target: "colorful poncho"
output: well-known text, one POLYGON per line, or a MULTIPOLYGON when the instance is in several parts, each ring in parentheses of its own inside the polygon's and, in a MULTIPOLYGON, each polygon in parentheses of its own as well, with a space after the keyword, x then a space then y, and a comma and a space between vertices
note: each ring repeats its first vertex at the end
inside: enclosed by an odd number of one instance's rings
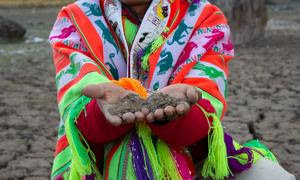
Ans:
POLYGON ((136 87, 143 87, 153 91, 175 83, 184 83, 192 85, 202 92, 203 98, 209 100, 213 107, 213 111, 209 112, 198 103, 198 106, 212 123, 208 136, 208 156, 204 164, 202 175, 216 179, 222 179, 228 176, 233 172, 239 172, 250 167, 254 160, 264 154, 274 160, 274 156, 265 148, 255 141, 255 149, 242 147, 231 139, 228 135, 224 134, 220 120, 226 111, 227 78, 228 72, 227 63, 233 56, 233 46, 230 40, 230 31, 223 13, 216 7, 204 0, 192 2, 184 0, 153 0, 129 49, 122 21, 122 4, 117 0, 80 0, 61 9, 49 38, 53 51, 56 70, 57 98, 61 121, 58 134, 58 139, 52 171, 51 179, 172 179, 192 179, 187 167, 184 153, 177 151, 158 138, 154 137, 146 124, 136 124, 136 131, 132 131, 120 141, 105 144, 104 169, 100 171, 95 164, 96 160, 85 139, 76 126, 76 121, 80 113, 84 111, 91 99, 81 95, 82 89, 88 85, 101 83, 124 78, 136 79, 142 84, 134 83, 136 87))

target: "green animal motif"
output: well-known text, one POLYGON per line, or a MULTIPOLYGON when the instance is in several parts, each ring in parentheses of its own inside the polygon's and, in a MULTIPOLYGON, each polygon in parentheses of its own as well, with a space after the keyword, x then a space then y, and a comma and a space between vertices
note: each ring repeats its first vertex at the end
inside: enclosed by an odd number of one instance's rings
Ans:
POLYGON ((118 69, 117 69, 113 59, 115 56, 115 55, 116 54, 112 53, 108 55, 110 56, 109 57, 112 63, 112 64, 108 62, 106 64, 109 68, 109 69, 115 80, 118 80, 119 78, 119 76, 118 69))
POLYGON ((203 64, 198 63, 192 68, 198 70, 202 70, 202 72, 198 75, 203 76, 207 76, 211 79, 216 79, 220 77, 223 78, 223 79, 225 83, 225 91, 224 93, 226 98, 227 96, 227 81, 225 77, 223 72, 216 69, 215 68, 203 65, 203 64))
POLYGON ((191 4, 188 11, 190 16, 195 16, 195 12, 198 8, 200 6, 196 3, 191 3, 191 4))
POLYGON ((59 88, 59 83, 62 77, 63 74, 64 76, 64 72, 63 71, 59 73, 56 77, 56 86, 58 90, 59 88))
POLYGON ((157 81, 153 86, 153 90, 155 90, 155 91, 159 89, 159 81, 157 81))
POLYGON ((66 69, 65 73, 68 74, 74 75, 72 76, 74 77, 77 73, 78 71, 79 73, 80 67, 81 67, 80 62, 76 62, 76 64, 73 57, 76 55, 74 55, 70 57, 70 61, 71 61, 70 65, 68 69, 66 69))
POLYGON ((116 43, 115 42, 113 37, 110 31, 109 30, 104 24, 101 20, 96 20, 95 22, 100 28, 103 32, 102 37, 104 39, 104 43, 106 43, 106 41, 107 41, 114 46, 117 53, 119 52, 119 49, 116 43))
POLYGON ((170 43, 169 41, 167 42, 169 46, 170 45, 171 45, 175 43, 176 42, 180 45, 182 45, 186 42, 179 41, 190 33, 189 32, 188 30, 191 29, 189 30, 193 29, 193 27, 189 27, 189 26, 185 24, 184 19, 179 25, 177 29, 174 34, 173 39, 170 43), (187 34, 184 34, 185 33, 187 34))
POLYGON ((212 78, 215 79, 219 77, 223 77, 221 78, 225 79, 223 72, 219 71, 216 69, 212 67, 206 66, 200 63, 198 63, 192 68, 198 70, 202 70, 202 73, 198 74, 202 76, 205 75, 210 77, 208 78, 212 78))
POLYGON ((56 79, 57 87, 59 86, 59 83, 63 75, 67 75, 68 74, 72 75, 72 78, 74 78, 80 70, 81 66, 80 62, 75 62, 75 56, 78 54, 74 54, 70 56, 70 64, 68 68, 62 71, 57 75, 56 79))
POLYGON ((99 6, 100 5, 94 4, 96 3, 92 4, 88 3, 89 2, 86 2, 82 3, 82 5, 87 7, 90 9, 86 12, 84 13, 88 16, 92 15, 97 16, 102 16, 102 12, 99 6))
POLYGON ((161 52, 160 57, 164 59, 162 59, 158 62, 157 67, 158 65, 160 69, 158 73, 159 74, 165 74, 171 67, 172 69, 173 59, 171 52, 167 51, 165 50, 167 49, 165 49, 161 52))

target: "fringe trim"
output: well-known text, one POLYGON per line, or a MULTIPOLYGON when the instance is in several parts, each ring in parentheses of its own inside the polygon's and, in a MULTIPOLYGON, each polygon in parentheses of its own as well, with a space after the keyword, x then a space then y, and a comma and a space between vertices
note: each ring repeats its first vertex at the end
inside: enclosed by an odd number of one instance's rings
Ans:
POLYGON ((212 118, 212 124, 209 130, 208 143, 208 156, 205 161, 203 166, 202 175, 205 178, 211 177, 213 179, 224 179, 229 176, 230 172, 230 171, 228 163, 226 147, 224 140, 224 134, 222 125, 220 119, 214 114, 216 113, 209 113, 204 110, 199 104, 196 104, 203 112, 209 122, 209 118, 212 118))

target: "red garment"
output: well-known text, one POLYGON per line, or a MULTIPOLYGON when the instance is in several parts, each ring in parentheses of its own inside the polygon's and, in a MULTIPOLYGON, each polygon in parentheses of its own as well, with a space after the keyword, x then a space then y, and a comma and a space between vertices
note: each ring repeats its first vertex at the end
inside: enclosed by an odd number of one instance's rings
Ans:
MULTIPOLYGON (((153 133, 161 139, 165 141, 171 146, 176 147, 180 147, 192 145, 199 148, 197 144, 202 139, 207 137, 209 126, 206 118, 201 110, 194 104, 191 109, 186 115, 164 125, 159 125, 151 124, 149 125, 153 133)), ((97 103, 96 100, 92 100, 86 107, 86 113, 82 112, 77 120, 77 125, 79 129, 88 142, 100 145, 95 149, 91 147, 96 156, 96 157, 101 156, 102 150, 103 152, 102 145, 105 143, 110 142, 117 139, 122 137, 134 127, 133 125, 124 125, 116 127, 112 125, 106 120, 97 103)), ((124 8, 121 14, 130 20, 137 25, 140 24, 139 20, 133 15, 130 9, 124 8)), ((214 109, 211 105, 208 100, 200 100, 198 103, 202 105, 201 101, 207 101, 208 106, 203 108, 214 109)), ((183 16, 185 11, 179 11, 182 13, 181 16, 183 16)), ((206 154, 201 151, 197 152, 201 154, 206 154)))
POLYGON ((77 126, 78 128, 89 143, 90 142, 97 144, 102 144, 110 142, 117 139, 122 136, 126 134, 133 126, 133 125, 114 126, 108 122, 105 118, 98 105, 96 100, 92 100, 86 107, 86 110, 81 113, 77 120, 77 126))
MULTIPOLYGON (((187 146, 197 142, 198 141, 207 136, 209 126, 206 118, 202 111, 195 105, 193 105, 189 113, 165 125, 158 125, 150 124, 150 126, 154 134, 155 134, 161 139, 165 141, 170 145, 176 147, 187 146)), ((87 140, 89 142, 100 144, 106 143, 117 139, 125 135, 129 131, 134 127, 131 125, 113 126, 106 120, 97 103, 96 100, 92 100, 86 107, 86 112, 82 112, 77 120, 77 125, 79 129, 87 140)), ((205 109, 208 109, 212 107, 209 103, 202 103, 208 100, 203 99, 199 101, 199 104, 205 104, 205 109)))

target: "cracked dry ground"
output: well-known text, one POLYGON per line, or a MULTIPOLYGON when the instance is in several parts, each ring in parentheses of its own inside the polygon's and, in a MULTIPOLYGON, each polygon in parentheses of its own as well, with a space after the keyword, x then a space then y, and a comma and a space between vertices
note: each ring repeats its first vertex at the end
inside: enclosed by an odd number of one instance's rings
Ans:
MULTIPOLYGON (((300 138, 299 110, 300 92, 299 76, 300 36, 300 17, 295 16, 300 6, 291 5, 286 8, 270 7, 270 19, 267 30, 266 38, 255 42, 250 45, 236 48, 236 57, 230 64, 231 70, 228 101, 229 107, 224 123, 226 130, 232 134, 238 141, 244 142, 253 138, 259 138, 270 147, 278 157, 282 165, 300 178, 300 138)), ((58 122, 58 114, 56 106, 54 74, 50 52, 47 42, 40 43, 23 43, 0 45, 0 179, 48 179, 50 172, 56 137, 58 122)), ((46 9, 0 9, 0 15, 8 15, 22 24, 28 29, 28 40, 35 36, 46 38, 57 12, 57 8, 48 8, 46 9)))

